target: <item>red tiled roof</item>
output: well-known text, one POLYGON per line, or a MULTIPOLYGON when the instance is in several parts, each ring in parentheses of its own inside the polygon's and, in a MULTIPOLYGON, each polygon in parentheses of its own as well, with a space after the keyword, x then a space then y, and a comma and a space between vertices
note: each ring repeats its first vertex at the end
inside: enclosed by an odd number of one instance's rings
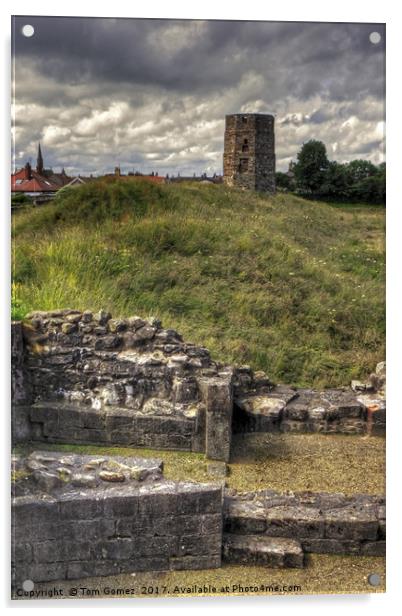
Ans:
POLYGON ((45 177, 39 175, 36 171, 32 170, 30 179, 26 179, 26 170, 23 168, 11 175, 11 192, 56 192, 61 187, 45 177))

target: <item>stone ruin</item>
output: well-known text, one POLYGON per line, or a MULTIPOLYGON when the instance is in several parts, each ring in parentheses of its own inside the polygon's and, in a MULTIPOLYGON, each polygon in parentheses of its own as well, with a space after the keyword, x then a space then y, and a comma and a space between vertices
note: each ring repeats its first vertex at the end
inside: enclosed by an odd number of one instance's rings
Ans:
POLYGON ((113 319, 105 310, 95 314, 70 310, 30 313, 24 323, 13 323, 13 372, 12 376, 14 441, 36 440, 50 442, 116 445, 205 452, 209 459, 229 461, 232 432, 279 431, 366 434, 368 426, 377 434, 385 431, 384 363, 379 364, 377 372, 368 383, 352 382, 353 388, 328 389, 320 391, 273 384, 264 372, 251 370, 248 366, 232 367, 212 360, 207 349, 185 342, 176 331, 163 328, 157 319, 145 320, 137 316, 126 319, 113 319))
POLYGON ((275 150, 274 116, 269 114, 250 113, 227 115, 225 121, 224 148, 223 163, 224 181, 227 185, 252 190, 274 193, 276 189, 275 168, 276 163, 275 150))
MULTIPOLYGON (((356 434, 385 433, 385 364, 380 364, 367 383, 352 381, 352 387, 318 391, 273 384, 265 373, 243 366, 227 366, 212 360, 207 349, 188 343, 174 330, 164 329, 158 319, 114 319, 106 312, 61 310, 30 313, 23 323, 12 324, 12 406, 13 442, 18 443, 62 443, 151 448, 203 452, 209 460, 229 462, 232 432, 308 432, 356 434)), ((220 567, 221 561, 297 567, 305 565, 305 552, 383 555, 385 550, 385 500, 380 496, 304 493, 281 494, 268 490, 243 495, 223 488, 222 480, 211 484, 165 481, 160 460, 37 452, 13 458, 13 563, 16 584, 25 579, 45 581, 146 570, 190 569, 220 567)))
POLYGON ((135 571, 215 568, 221 565, 222 523, 222 486, 168 481, 163 479, 161 460, 63 454, 52 452, 34 452, 25 459, 15 455, 13 460, 14 482, 14 497, 12 518, 13 556, 13 575, 15 584, 21 584, 25 580, 46 581, 110 575, 135 571))

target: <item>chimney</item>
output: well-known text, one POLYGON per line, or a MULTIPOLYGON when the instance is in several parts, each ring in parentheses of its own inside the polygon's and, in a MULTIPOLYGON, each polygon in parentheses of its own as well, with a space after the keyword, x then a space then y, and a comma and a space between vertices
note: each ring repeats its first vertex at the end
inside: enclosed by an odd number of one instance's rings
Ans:
POLYGON ((24 170, 24 179, 27 180, 31 180, 32 178, 32 171, 31 166, 29 162, 28 161, 25 165, 24 170))

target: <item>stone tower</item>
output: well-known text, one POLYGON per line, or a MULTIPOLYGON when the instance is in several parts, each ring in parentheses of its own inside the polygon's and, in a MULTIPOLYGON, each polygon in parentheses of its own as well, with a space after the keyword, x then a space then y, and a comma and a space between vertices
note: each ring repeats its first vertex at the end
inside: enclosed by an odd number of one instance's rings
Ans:
POLYGON ((224 143, 223 170, 224 174, 224 182, 229 185, 248 189, 275 193, 275 154, 274 119, 273 115, 253 113, 240 114, 226 115, 226 121, 224 143))

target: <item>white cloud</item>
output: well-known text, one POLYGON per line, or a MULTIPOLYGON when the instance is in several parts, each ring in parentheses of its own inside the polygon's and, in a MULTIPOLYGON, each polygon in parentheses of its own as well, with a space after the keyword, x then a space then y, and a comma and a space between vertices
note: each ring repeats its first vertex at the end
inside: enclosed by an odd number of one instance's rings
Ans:
POLYGON ((75 132, 80 135, 92 136, 96 135, 99 130, 111 126, 115 126, 121 122, 126 118, 129 111, 129 106, 127 102, 121 101, 116 102, 112 102, 108 109, 104 111, 98 110, 92 110, 90 117, 83 117, 78 123, 75 128, 75 132))
POLYGON ((65 144, 66 142, 66 138, 70 136, 71 130, 65 127, 53 125, 51 125, 44 128, 42 140, 43 144, 48 145, 56 145, 60 143, 65 144))

